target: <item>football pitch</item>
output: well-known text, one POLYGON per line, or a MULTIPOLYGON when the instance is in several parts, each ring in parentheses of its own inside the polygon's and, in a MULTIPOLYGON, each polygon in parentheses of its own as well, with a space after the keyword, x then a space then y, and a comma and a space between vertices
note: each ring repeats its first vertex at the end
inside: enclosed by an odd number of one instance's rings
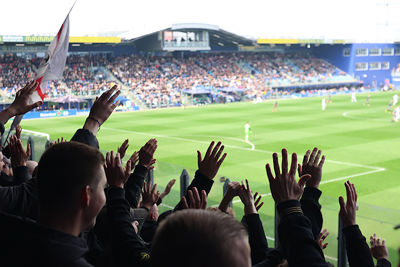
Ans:
MULTIPOLYGON (((323 193, 321 198, 324 226, 331 233, 328 239, 329 245, 324 252, 332 263, 336 263, 337 253, 338 195, 345 196, 344 182, 349 178, 355 184, 358 194, 359 210, 357 214, 357 222, 369 242, 369 236, 374 233, 386 238, 392 264, 397 264, 397 249, 400 245, 400 230, 393 229, 400 221, 400 123, 391 123, 392 115, 384 111, 395 92, 371 94, 370 107, 365 104, 366 94, 358 94, 358 103, 350 103, 350 95, 334 96, 333 103, 328 104, 325 111, 321 111, 321 98, 314 98, 279 100, 279 112, 272 112, 273 101, 255 104, 251 103, 240 103, 211 105, 198 107, 119 113, 114 113, 101 128, 98 135, 101 151, 114 150, 128 137, 130 142, 127 154, 139 149, 149 138, 158 138, 158 148, 155 155, 157 162, 154 174, 155 180, 161 191, 169 180, 174 178, 178 179, 170 195, 165 198, 160 212, 176 205, 179 199, 179 177, 184 167, 192 178, 197 167, 197 149, 204 154, 211 140, 223 142, 228 155, 221 167, 208 200, 208 206, 217 205, 222 197, 222 184, 218 178, 222 176, 237 181, 247 178, 253 191, 263 194, 264 205, 260 211, 268 241, 273 247, 274 227, 274 208, 265 171, 265 163, 272 163, 272 152, 280 152, 285 146, 289 153, 296 152, 300 162, 307 149, 320 148, 326 157, 320 189, 323 193), (249 139, 256 149, 244 141, 244 123, 250 122, 252 132, 249 139)), ((48 133, 53 140, 62 137, 70 139, 75 131, 83 125, 85 117, 71 117, 21 121, 22 129, 48 133)), ((238 197, 234 199, 234 209, 238 218, 243 215, 243 207, 238 197)))

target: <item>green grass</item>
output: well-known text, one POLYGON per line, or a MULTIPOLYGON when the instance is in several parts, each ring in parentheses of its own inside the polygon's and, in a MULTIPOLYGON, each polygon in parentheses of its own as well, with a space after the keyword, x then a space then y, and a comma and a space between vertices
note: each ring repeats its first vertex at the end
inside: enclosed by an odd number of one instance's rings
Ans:
MULTIPOLYGON (((394 93, 373 93, 370 108, 364 105, 366 95, 358 95, 359 102, 354 104, 350 103, 350 96, 335 96, 325 112, 321 112, 321 98, 285 100, 279 101, 279 112, 271 113, 273 101, 258 104, 246 103, 239 103, 224 105, 212 105, 194 108, 145 111, 113 114, 100 130, 98 136, 102 151, 116 149, 126 137, 130 139, 129 153, 140 148, 149 138, 155 137, 159 141, 156 156, 158 162, 155 171, 155 179, 162 189, 169 179, 178 178, 183 168, 186 168, 192 178, 197 167, 196 150, 205 151, 211 140, 222 140, 228 155, 217 176, 226 176, 233 180, 249 179, 252 190, 265 194, 270 192, 265 172, 265 164, 272 161, 271 152, 279 152, 284 146, 290 152, 297 152, 300 160, 306 150, 318 146, 327 157, 323 172, 324 183, 319 188, 324 192, 321 200, 325 226, 332 233, 328 238, 329 245, 325 254, 336 259, 337 247, 338 196, 345 194, 344 181, 350 176, 358 191, 359 209, 357 220, 365 236, 375 233, 386 238, 393 265, 398 261, 397 249, 400 238, 400 231, 393 230, 393 226, 400 223, 399 195, 400 191, 400 123, 391 123, 391 114, 383 112, 394 93), (250 145, 244 142, 244 123, 250 121, 252 132, 250 140, 256 147, 255 151, 250 150, 250 145)), ((24 120, 21 127, 31 130, 49 133, 53 140, 62 136, 70 139, 77 128, 83 125, 84 117, 24 120)), ((269 196, 264 196, 265 205, 260 211, 267 236, 273 237, 273 199, 269 196)), ((220 201, 222 194, 222 185, 216 177, 214 186, 209 196, 209 205, 215 205, 220 201)), ((175 185, 172 192, 163 202, 173 207, 179 199, 179 185, 175 185)), ((243 213, 241 203, 234 203, 234 209, 239 218, 243 213)))

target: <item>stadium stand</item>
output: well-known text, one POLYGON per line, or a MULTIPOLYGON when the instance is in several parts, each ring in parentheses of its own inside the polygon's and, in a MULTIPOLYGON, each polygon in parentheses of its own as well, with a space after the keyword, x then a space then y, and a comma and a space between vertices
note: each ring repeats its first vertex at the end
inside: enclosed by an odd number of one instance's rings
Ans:
MULTIPOLYGON (((352 77, 326 61, 315 57, 307 53, 209 53, 181 56, 146 56, 137 54, 115 57, 109 54, 100 54, 72 55, 68 57, 63 81, 50 83, 48 98, 65 96, 69 89, 74 95, 86 97, 97 96, 109 88, 111 83, 120 82, 129 88, 136 98, 149 108, 180 106, 190 94, 194 104, 219 103, 254 100, 262 100, 277 94, 273 89, 281 89, 279 95, 289 95, 294 93, 293 87, 305 88, 309 85, 321 85, 319 89, 331 83, 349 83, 353 81, 352 77), (107 76, 109 70, 119 81, 107 76)), ((39 58, 28 59, 14 55, 1 56, 1 75, 0 79, 3 95, 10 97, 14 96, 16 88, 22 84, 13 84, 12 81, 25 77, 31 77, 39 58)))

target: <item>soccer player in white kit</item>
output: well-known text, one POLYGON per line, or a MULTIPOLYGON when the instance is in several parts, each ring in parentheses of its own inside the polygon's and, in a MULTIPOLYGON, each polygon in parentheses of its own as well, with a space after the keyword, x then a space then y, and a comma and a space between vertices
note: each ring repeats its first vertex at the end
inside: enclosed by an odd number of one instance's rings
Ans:
POLYGON ((392 121, 394 122, 398 122, 400 118, 400 107, 396 107, 393 112, 393 117, 392 121))
POLYGON ((245 142, 249 142, 248 137, 249 139, 249 134, 251 130, 251 128, 249 122, 247 121, 244 127, 245 129, 245 142))
POLYGON ((323 112, 326 108, 326 99, 324 98, 322 98, 322 110, 323 112))
POLYGON ((351 103, 357 103, 356 94, 355 90, 353 93, 352 91, 351 98, 351 103))
POLYGON ((396 105, 398 101, 398 97, 399 97, 396 93, 393 97, 393 106, 395 106, 396 105))

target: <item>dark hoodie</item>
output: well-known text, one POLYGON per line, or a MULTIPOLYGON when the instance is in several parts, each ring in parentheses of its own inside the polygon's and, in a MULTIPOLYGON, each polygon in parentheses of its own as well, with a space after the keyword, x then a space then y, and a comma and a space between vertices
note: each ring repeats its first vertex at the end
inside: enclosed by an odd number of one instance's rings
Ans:
POLYGON ((0 213, 0 257, 1 266, 22 266, 26 267, 31 266, 38 266, 45 267, 56 266, 87 267, 92 266, 83 257, 88 251, 87 243, 84 239, 48 228, 40 225, 31 220, 18 217, 11 215, 0 213))

